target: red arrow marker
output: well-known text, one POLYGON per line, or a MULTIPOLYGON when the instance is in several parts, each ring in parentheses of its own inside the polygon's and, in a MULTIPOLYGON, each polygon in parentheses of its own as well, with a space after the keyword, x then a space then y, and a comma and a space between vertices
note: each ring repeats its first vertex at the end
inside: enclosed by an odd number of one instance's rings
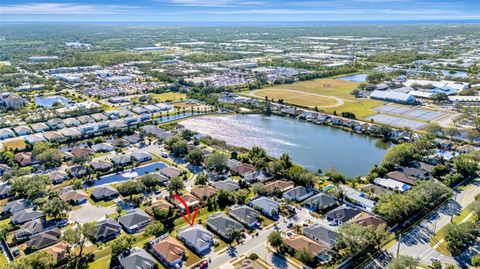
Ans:
POLYGON ((190 210, 186 203, 179 195, 175 194, 173 194, 174 197, 180 201, 183 205, 187 212, 188 218, 185 214, 183 215, 182 216, 190 226, 192 226, 194 225, 194 221, 198 213, 199 209, 197 208, 194 213, 192 219, 191 217, 191 222, 190 219, 191 215, 190 210))

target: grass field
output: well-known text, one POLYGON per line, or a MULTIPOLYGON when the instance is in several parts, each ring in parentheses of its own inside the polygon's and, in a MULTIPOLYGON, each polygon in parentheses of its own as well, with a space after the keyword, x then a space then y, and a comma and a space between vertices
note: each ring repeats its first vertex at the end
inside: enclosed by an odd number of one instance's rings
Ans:
POLYGON ((168 101, 172 101, 185 100, 186 98, 186 94, 182 93, 174 92, 164 92, 166 93, 156 94, 149 94, 152 96, 157 100, 164 101, 162 102, 168 101))
POLYGON ((351 112, 361 119, 378 113, 372 109, 386 103, 381 101, 368 99, 358 99, 349 93, 359 85, 359 83, 328 78, 329 79, 319 79, 299 82, 292 84, 281 85, 253 91, 242 92, 243 94, 262 98, 265 96, 276 99, 280 98, 288 103, 312 107, 318 106, 318 109, 326 113, 333 114, 334 110, 339 114, 342 112, 351 112), (343 104, 336 106, 337 102, 335 98, 343 100, 343 104))
POLYGON ((308 93, 299 94, 298 92, 283 89, 279 89, 269 89, 259 90, 254 92, 254 96, 257 97, 263 98, 266 96, 270 99, 277 100, 282 99, 290 103, 313 107, 318 106, 318 107, 327 106, 331 106, 335 105, 339 102, 332 98, 317 95, 308 93))

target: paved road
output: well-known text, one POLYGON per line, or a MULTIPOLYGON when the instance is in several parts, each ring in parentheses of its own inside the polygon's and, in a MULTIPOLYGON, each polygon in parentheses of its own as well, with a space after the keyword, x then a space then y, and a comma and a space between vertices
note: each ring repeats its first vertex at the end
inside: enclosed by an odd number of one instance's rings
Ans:
MULTIPOLYGON (((419 258, 423 264, 430 265, 433 257, 440 259, 444 263, 456 264, 463 267, 469 260, 470 256, 465 254, 460 257, 450 257, 443 255, 429 245, 430 238, 437 231, 449 223, 452 214, 457 214, 475 200, 475 196, 480 193, 480 179, 476 179, 462 191, 458 191, 456 201, 451 201, 445 204, 432 213, 410 230, 402 235, 400 247, 400 255, 407 255, 419 258)), ((367 268, 383 268, 377 264, 385 264, 386 257, 390 255, 396 256, 398 244, 396 244, 387 250, 388 254, 378 258, 367 265, 367 268)), ((477 252, 472 248, 471 253, 477 252)))
POLYGON ((217 268, 224 267, 224 265, 229 263, 233 259, 242 255, 246 255, 251 253, 255 253, 262 259, 271 264, 277 268, 284 269, 292 269, 296 268, 291 265, 283 258, 279 256, 275 255, 267 249, 267 238, 270 233, 276 229, 283 231, 287 231, 287 224, 281 216, 276 227, 274 226, 267 229, 258 230, 258 236, 254 238, 249 237, 242 244, 235 247, 231 251, 227 251, 222 253, 212 253, 206 256, 211 258, 212 262, 209 264, 209 268, 217 268))

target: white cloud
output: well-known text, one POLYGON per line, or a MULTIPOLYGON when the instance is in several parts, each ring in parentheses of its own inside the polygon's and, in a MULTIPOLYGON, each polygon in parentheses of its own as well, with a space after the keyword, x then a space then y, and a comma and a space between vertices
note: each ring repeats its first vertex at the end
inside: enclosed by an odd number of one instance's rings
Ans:
POLYGON ((121 13, 126 10, 137 8, 132 6, 112 5, 87 5, 68 3, 31 3, 27 4, 22 4, 4 5, 0 7, 0 14, 9 15, 57 15, 90 14, 114 14, 121 13))

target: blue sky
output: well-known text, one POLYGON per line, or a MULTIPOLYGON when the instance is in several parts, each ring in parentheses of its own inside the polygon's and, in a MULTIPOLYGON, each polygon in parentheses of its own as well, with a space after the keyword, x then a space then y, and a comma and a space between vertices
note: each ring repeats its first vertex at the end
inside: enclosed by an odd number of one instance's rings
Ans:
POLYGON ((252 23, 256 22, 321 21, 363 21, 408 20, 480 20, 480 0, 331 0, 301 0, 297 1, 275 0, 138 0, 132 1, 120 0, 0 0, 0 21, 31 21, 35 22, 50 21, 82 21, 163 22, 241 22, 252 23))

